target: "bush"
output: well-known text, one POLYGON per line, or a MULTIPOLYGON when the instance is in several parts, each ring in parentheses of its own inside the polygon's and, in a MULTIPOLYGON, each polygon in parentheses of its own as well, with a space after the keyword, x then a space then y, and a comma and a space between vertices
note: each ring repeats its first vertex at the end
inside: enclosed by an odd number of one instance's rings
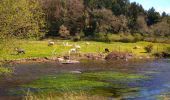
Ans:
POLYGON ((151 53, 153 49, 153 45, 151 44, 148 45, 144 48, 147 53, 151 53))
POLYGON ((144 39, 144 38, 141 34, 137 33, 135 34, 133 34, 134 40, 136 42, 145 40, 144 39))
POLYGON ((146 37, 144 40, 144 41, 156 43, 170 43, 170 38, 168 37, 146 37))
POLYGON ((117 42, 120 41, 121 37, 119 34, 108 34, 108 36, 109 40, 113 42, 117 42))
POLYGON ((162 58, 169 58, 170 57, 170 53, 169 53, 165 51, 161 52, 159 52, 152 54, 155 56, 160 58, 164 57, 162 58))
POLYGON ((120 42, 128 43, 131 42, 135 42, 135 41, 134 37, 130 34, 121 34, 121 37, 120 42))
POLYGON ((107 35, 104 33, 96 33, 95 36, 95 40, 97 41, 108 42, 112 41, 109 39, 108 33, 107 35))
POLYGON ((59 32, 60 36, 64 38, 68 38, 70 35, 70 33, 68 29, 67 30, 67 26, 66 28, 63 24, 61 27, 60 25, 60 29, 59 32))
POLYGON ((81 40, 81 38, 78 34, 77 36, 74 36, 73 39, 74 42, 77 42, 81 40))

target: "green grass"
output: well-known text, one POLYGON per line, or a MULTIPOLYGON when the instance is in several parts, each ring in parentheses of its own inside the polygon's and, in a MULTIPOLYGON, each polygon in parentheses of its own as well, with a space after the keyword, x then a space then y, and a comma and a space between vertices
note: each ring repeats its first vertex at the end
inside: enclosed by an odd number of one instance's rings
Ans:
POLYGON ((87 41, 91 44, 89 45, 85 45, 86 41, 75 42, 63 40, 53 40, 55 41, 55 45, 50 47, 48 45, 48 40, 38 41, 32 41, 20 40, 19 42, 19 46, 17 46, 26 50, 26 54, 15 55, 17 51, 13 50, 9 52, 4 51, 0 51, 1 56, 0 57, 1 60, 4 59, 10 60, 26 58, 40 57, 44 57, 61 56, 67 54, 68 54, 69 49, 74 48, 72 47, 65 47, 63 46, 63 42, 67 42, 72 45, 76 43, 77 44, 81 46, 80 52, 83 53, 96 53, 103 52, 105 48, 109 48, 112 52, 112 50, 115 51, 130 52, 134 53, 137 57, 139 56, 143 56, 145 57, 152 54, 145 53, 144 47, 149 44, 153 44, 154 45, 154 49, 152 53, 154 52, 166 50, 168 48, 170 48, 170 46, 169 44, 157 43, 144 42, 130 43, 125 43, 117 42, 105 43, 103 42, 87 41), (136 46, 140 46, 142 48, 140 49, 134 49, 132 48, 136 46))
MULTIPOLYGON (((24 88, 33 88, 33 91, 25 91, 26 94, 28 94, 25 98, 28 100, 40 100, 38 99, 45 100, 48 98, 50 100, 60 99, 59 98, 62 100, 77 100, 76 97, 80 98, 79 100, 95 100, 99 99, 100 96, 102 100, 106 100, 108 99, 104 97, 110 97, 121 98, 129 96, 129 92, 133 93, 139 91, 139 88, 131 87, 130 87, 126 84, 121 83, 123 82, 127 83, 131 82, 135 82, 136 80, 143 79, 147 79, 147 77, 142 76, 144 75, 130 74, 118 72, 104 71, 100 71, 102 72, 92 72, 94 73, 89 72, 85 72, 81 74, 62 73, 57 75, 53 75, 41 77, 40 79, 33 81, 34 82, 21 86, 24 88), (38 90, 38 93, 34 91, 34 90, 38 90), (113 81, 117 81, 114 84, 113 81)), ((12 91, 16 93, 17 91, 12 91)), ((17 92, 19 93, 21 93, 21 92, 17 92)))
POLYGON ((38 89, 41 94, 52 93, 79 92, 86 92, 94 95, 107 96, 118 95, 118 96, 122 93, 127 93, 131 91, 135 91, 139 90, 136 88, 132 88, 125 85, 127 84, 119 84, 119 82, 131 82, 142 79, 146 79, 147 78, 142 75, 131 74, 116 72, 111 72, 106 71, 102 72, 95 72, 91 73, 91 72, 79 74, 72 74, 68 73, 56 75, 49 76, 45 76, 29 84, 25 85, 22 86, 25 88, 31 88, 38 89), (112 81, 117 81, 117 83, 112 83, 112 81))
POLYGON ((13 72, 12 71, 12 70, 8 68, 2 67, 0 67, 0 76, 3 75, 7 75, 13 72))
POLYGON ((51 90, 66 91, 78 90, 89 89, 95 87, 102 87, 110 85, 107 83, 102 82, 98 81, 88 80, 82 80, 77 76, 74 74, 60 74, 62 75, 52 76, 47 76, 43 77, 40 79, 36 81, 29 85, 26 86, 34 88, 38 88, 42 89, 43 88, 47 90, 51 90))
POLYGON ((116 72, 111 72, 107 71, 109 72, 102 72, 95 73, 93 72, 89 73, 85 73, 81 76, 88 78, 91 78, 95 80, 97 79, 98 80, 120 80, 124 81, 136 79, 141 79, 146 78, 146 77, 138 75, 133 74, 129 74, 116 72))

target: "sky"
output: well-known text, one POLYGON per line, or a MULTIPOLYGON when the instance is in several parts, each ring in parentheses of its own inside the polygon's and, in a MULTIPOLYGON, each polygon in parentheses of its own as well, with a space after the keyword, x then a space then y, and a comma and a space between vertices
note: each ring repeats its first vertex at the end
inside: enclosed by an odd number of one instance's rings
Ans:
POLYGON ((156 10, 157 11, 161 13, 164 11, 169 14, 170 14, 170 0, 130 0, 131 2, 135 2, 134 1, 140 4, 142 4, 143 7, 147 10, 152 7, 154 7, 156 10))

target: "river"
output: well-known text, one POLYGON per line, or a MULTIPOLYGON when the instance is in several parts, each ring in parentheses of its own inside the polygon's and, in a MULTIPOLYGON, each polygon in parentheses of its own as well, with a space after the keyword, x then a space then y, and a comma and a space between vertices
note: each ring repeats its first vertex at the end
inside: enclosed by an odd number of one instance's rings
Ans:
MULTIPOLYGON (((69 65, 54 63, 56 62, 42 63, 34 63, 24 64, 6 65, 9 67, 14 69, 14 73, 10 76, 4 77, 1 78, 0 85, 0 100, 20 100, 25 94, 20 92, 30 89, 32 93, 33 92, 37 92, 36 88, 30 88, 30 84, 44 76, 52 76, 52 77, 64 74, 66 73, 73 74, 77 77, 81 76, 82 73, 81 81, 84 80, 92 81, 94 79, 95 80, 99 80, 98 76, 94 77, 94 76, 95 75, 99 75, 100 77, 100 82, 109 83, 109 87, 108 85, 101 86, 99 85, 100 89, 101 92, 96 92, 100 90, 95 88, 91 86, 84 87, 83 89, 86 90, 85 88, 92 89, 87 91, 93 91, 92 94, 95 91, 95 93, 95 94, 104 96, 108 96, 108 98, 113 99, 119 97, 123 100, 160 100, 156 97, 158 97, 163 94, 170 93, 170 59, 158 59, 160 60, 155 60, 135 61, 117 61, 113 62, 97 61, 83 61, 82 63, 78 64, 67 64, 69 65), (123 79, 120 80, 116 80, 117 77, 111 76, 113 77, 107 76, 106 72, 107 73, 111 73, 109 72, 120 73, 125 73, 125 77, 126 78, 118 77, 123 79), (132 79, 132 81, 128 81, 127 75, 126 74, 141 75, 147 77, 147 78, 136 79, 132 79), (118 84, 117 87, 116 88, 111 85, 112 84, 118 84), (88 75, 92 75, 93 75, 93 77, 89 77, 88 75), (114 89, 109 89, 112 87, 114 89), (127 88, 130 90, 125 90, 127 88), (124 91, 118 91, 120 90, 124 90, 124 91), (95 73, 99 73, 97 74, 93 74, 95 73), (121 84, 120 87, 118 85, 121 84), (101 76, 104 75, 105 77, 101 76), (122 80, 125 79, 127 80, 122 80), (29 84, 28 86, 26 85, 29 84), (125 85, 127 86, 122 86, 125 85), (107 95, 102 95, 105 94, 107 95)), ((56 87, 56 91, 60 89, 60 87, 56 87)), ((108 75, 118 75, 116 74, 112 74, 112 73, 108 75)), ((67 76, 63 77, 67 79, 67 76)), ((45 86, 44 87, 48 88, 49 91, 49 88, 45 86)), ((99 81, 94 81, 97 82, 99 81)))

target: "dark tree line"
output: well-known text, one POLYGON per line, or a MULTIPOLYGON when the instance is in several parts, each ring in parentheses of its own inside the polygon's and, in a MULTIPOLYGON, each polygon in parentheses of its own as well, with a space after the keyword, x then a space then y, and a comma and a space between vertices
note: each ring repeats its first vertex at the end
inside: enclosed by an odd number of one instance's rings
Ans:
POLYGON ((83 33, 87 36, 92 36, 96 33, 110 33, 114 34, 121 33, 138 33, 145 34, 166 35, 170 35, 169 30, 170 30, 169 26, 168 15, 164 12, 161 14, 154 9, 153 7, 151 8, 147 11, 139 4, 135 2, 130 3, 129 0, 42 0, 44 3, 44 7, 45 13, 47 16, 48 27, 49 31, 48 35, 60 35, 59 30, 60 30, 60 26, 64 25, 70 32, 70 35, 74 36, 83 33), (161 30, 158 32, 154 30, 156 30, 161 30), (164 24, 164 26, 160 26, 162 24, 164 24), (165 29, 160 28, 161 27, 165 27, 163 28, 165 29))

